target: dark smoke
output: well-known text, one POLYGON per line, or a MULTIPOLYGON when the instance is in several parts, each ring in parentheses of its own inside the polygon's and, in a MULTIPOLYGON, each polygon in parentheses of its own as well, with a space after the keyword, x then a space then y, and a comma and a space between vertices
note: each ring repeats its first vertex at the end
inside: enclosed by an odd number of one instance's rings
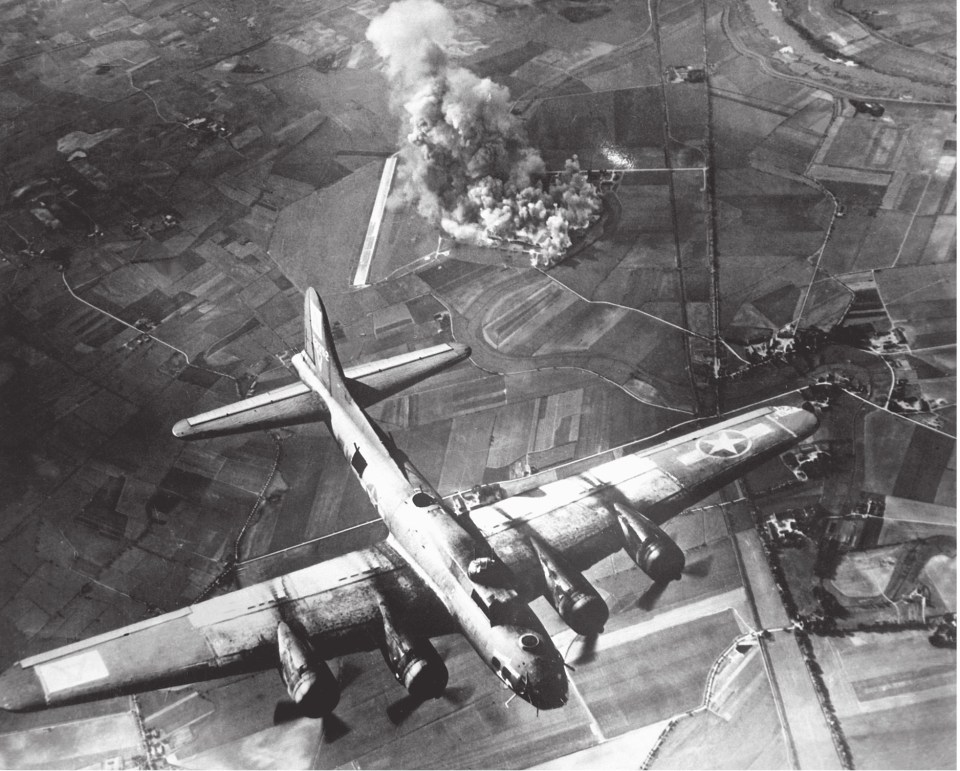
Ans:
POLYGON ((555 263, 570 245, 570 231, 584 228, 595 218, 600 206, 597 190, 586 179, 575 158, 546 190, 542 183, 532 184, 532 177, 544 177, 545 167, 541 156, 529 143, 520 120, 510 112, 510 95, 508 89, 449 62, 443 47, 453 39, 454 23, 448 10, 433 0, 398 0, 368 26, 367 37, 384 60, 394 93, 394 105, 404 120, 399 173, 401 195, 417 203, 420 213, 458 239, 481 243, 518 242, 537 251, 537 264, 555 263))

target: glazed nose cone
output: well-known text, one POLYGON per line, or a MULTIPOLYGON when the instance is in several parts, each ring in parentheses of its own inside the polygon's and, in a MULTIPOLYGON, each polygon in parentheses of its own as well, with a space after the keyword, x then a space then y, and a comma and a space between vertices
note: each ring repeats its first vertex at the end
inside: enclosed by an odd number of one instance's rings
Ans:
POLYGON ((528 682, 525 698, 535 707, 545 710, 554 709, 564 706, 568 700, 568 682, 562 660, 558 656, 556 660, 541 660, 535 676, 528 682))

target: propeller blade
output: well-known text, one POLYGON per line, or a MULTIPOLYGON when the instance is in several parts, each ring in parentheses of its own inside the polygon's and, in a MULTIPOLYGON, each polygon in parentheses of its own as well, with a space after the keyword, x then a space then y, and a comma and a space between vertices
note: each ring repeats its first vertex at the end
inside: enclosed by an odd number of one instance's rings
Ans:
MULTIPOLYGON (((398 726, 405 722, 426 701, 422 699, 417 699, 407 694, 388 706, 387 715, 393 724, 398 726)), ((458 708, 468 701, 474 693, 474 688, 470 686, 447 687, 440 698, 458 708)))
POLYGON ((442 696, 443 699, 458 707, 469 701, 476 689, 471 686, 457 686, 455 687, 448 687, 444 692, 442 696))
POLYGON ((682 574, 700 578, 705 577, 709 572, 713 557, 712 553, 694 562, 686 564, 682 574))
POLYGON ((331 743, 341 738, 350 732, 350 727, 342 720, 334 714, 329 714, 323 721, 323 736, 325 742, 331 743))
POLYGON ((341 659, 339 669, 337 673, 337 678, 342 692, 363 672, 361 667, 348 661, 345 659, 341 659))
POLYGON ((399 726, 409 718, 424 701, 413 697, 409 694, 390 704, 387 708, 387 716, 394 725, 399 726))
POLYGON ((290 700, 284 699, 277 703, 274 710, 273 722, 276 727, 302 718, 303 716, 298 706, 290 700))
POLYGON ((639 608, 647 611, 652 610, 670 583, 668 580, 664 582, 654 582, 640 597, 636 603, 639 608))
POLYGON ((332 714, 325 716, 314 707, 306 702, 298 704, 289 699, 285 698, 278 701, 275 707, 273 717, 274 725, 280 725, 297 720, 304 719, 318 719, 340 721, 332 714))
POLYGON ((584 664, 589 663, 595 659, 596 655, 596 648, 599 635, 597 634, 589 635, 577 635, 571 642, 564 657, 566 666, 584 664), (580 641, 580 646, 575 656, 571 659, 566 659, 573 645, 576 641, 580 641))

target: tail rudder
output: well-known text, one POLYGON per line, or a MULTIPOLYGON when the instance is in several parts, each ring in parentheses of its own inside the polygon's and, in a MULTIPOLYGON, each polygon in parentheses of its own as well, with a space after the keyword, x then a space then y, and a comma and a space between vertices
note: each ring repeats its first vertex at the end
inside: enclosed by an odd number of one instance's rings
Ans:
POLYGON ((324 387, 337 399, 348 396, 345 379, 333 339, 328 317, 316 289, 309 288, 305 294, 304 309, 304 356, 312 366, 324 387))

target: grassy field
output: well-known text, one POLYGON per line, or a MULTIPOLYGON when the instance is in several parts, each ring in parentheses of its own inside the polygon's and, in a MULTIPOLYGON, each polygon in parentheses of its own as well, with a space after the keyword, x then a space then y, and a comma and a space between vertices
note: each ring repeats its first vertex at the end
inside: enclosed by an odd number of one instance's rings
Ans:
POLYGON ((745 661, 738 661, 738 672, 719 695, 723 702, 721 713, 703 712, 681 719, 662 746, 651 768, 658 769, 769 769, 790 767, 790 761, 768 681, 757 650, 745 661))
POLYGON ((864 446, 865 490, 944 505, 956 505, 951 486, 943 487, 944 476, 953 474, 952 464, 955 451, 955 440, 924 428, 906 423, 903 419, 878 411, 867 415, 864 422, 865 440, 864 446))
POLYGON ((700 703, 707 673, 714 659, 740 631, 731 613, 719 613, 640 638, 636 642, 608 649, 588 668, 582 667, 575 676, 578 689, 588 703, 605 736, 612 737, 638 726, 645 725, 694 707, 700 703))
POLYGON ((301 291, 314 285, 329 293, 331 289, 345 290, 352 282, 380 178, 382 162, 370 163, 336 183, 286 208, 279 217, 270 243, 270 250, 275 259, 283 264, 287 275, 301 291))
POLYGON ((934 648, 927 640, 927 632, 921 630, 892 633, 859 633, 851 638, 814 637, 814 644, 834 703, 858 767, 885 768, 948 768, 956 765, 956 650, 934 648))
POLYGON ((872 549, 868 552, 854 552, 847 555, 838 566, 836 575, 832 582, 838 591, 850 598, 859 598, 876 597, 883 593, 890 580, 901 550, 898 545, 880 549, 872 549))
POLYGON ((903 328, 912 346, 918 349, 955 344, 956 337, 956 268, 954 263, 899 268, 878 273, 877 279, 881 294, 894 324, 903 328))

